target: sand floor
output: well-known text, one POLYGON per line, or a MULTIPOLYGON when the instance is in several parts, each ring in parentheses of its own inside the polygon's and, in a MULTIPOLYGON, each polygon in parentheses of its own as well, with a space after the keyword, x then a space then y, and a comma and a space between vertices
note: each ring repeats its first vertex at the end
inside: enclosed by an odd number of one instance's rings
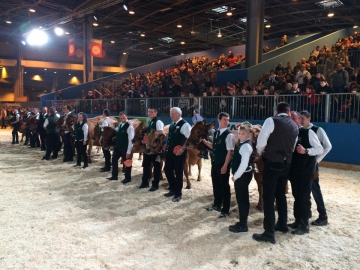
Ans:
MULTIPOLYGON (((141 161, 134 160, 132 182, 125 186, 119 181, 108 182, 105 178, 111 175, 98 172, 103 165, 102 155, 96 154, 93 162, 86 170, 73 168, 74 163, 62 163, 62 154, 57 161, 41 161, 43 154, 39 149, 30 149, 23 145, 11 145, 11 129, 0 131, 0 269, 185 269, 360 269, 360 228, 359 224, 360 210, 360 173, 321 168, 320 180, 329 216, 329 225, 324 227, 311 227, 309 235, 295 236, 291 234, 276 233, 276 245, 252 241, 252 233, 262 233, 263 213, 255 209, 258 198, 255 180, 250 183, 251 206, 249 221, 249 232, 245 234, 235 234, 228 231, 228 227, 237 221, 238 215, 232 183, 232 198, 231 217, 224 220, 216 218, 218 213, 209 213, 204 208, 212 204, 212 189, 210 176, 210 164, 206 160, 202 173, 203 181, 192 180, 193 189, 183 191, 183 200, 176 204, 163 196, 166 181, 161 182, 162 187, 154 193, 138 189, 142 174, 141 161)), ((288 194, 289 222, 293 221, 292 210, 292 195, 288 194)), ((312 205, 313 216, 317 216, 316 205, 312 205)), ((193 168, 193 180, 197 175, 197 170, 193 168)))

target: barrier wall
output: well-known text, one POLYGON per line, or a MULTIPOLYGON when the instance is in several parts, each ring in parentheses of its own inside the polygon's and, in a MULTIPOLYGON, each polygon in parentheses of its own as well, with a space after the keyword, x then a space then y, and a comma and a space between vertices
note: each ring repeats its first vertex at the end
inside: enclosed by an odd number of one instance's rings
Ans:
MULTIPOLYGON (((329 153, 324 159, 324 161, 335 162, 340 163, 360 165, 360 144, 358 140, 358 136, 360 133, 360 125, 358 124, 325 123, 314 123, 314 124, 323 128, 327 134, 332 144, 332 149, 329 153)), ((236 130, 235 126, 246 120, 238 119, 231 119, 229 127, 232 130, 236 130)), ((170 117, 158 117, 166 124, 172 123, 170 117)), ((207 123, 216 122, 216 127, 218 127, 218 123, 216 118, 209 118, 205 120, 207 123)), ((262 125, 264 121, 255 121, 251 121, 252 124, 260 124, 262 125)), ((183 118, 190 123, 192 123, 191 118, 183 118)))

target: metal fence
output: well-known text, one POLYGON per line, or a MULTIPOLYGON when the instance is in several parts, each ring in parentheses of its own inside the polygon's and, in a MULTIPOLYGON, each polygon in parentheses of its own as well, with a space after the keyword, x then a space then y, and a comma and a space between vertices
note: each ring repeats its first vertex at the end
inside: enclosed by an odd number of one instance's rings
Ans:
POLYGON ((189 98, 140 98, 109 100, 75 100, 47 101, 47 106, 55 106, 58 112, 61 112, 64 105, 71 105, 76 113, 80 112, 84 112, 88 114, 102 114, 103 109, 109 109, 112 115, 116 115, 120 112, 123 111, 132 116, 143 117, 147 115, 147 107, 157 108, 159 116, 169 116, 170 108, 176 106, 182 109, 184 117, 193 117, 193 109, 199 109, 201 115, 207 118, 215 118, 221 112, 226 112, 230 114, 231 118, 251 120, 263 120, 275 114, 276 105, 280 102, 284 101, 289 103, 292 110, 297 111, 308 110, 311 114, 313 122, 334 122, 359 123, 360 119, 360 93, 354 94, 305 95, 298 94, 290 95, 260 96, 236 96, 189 98))

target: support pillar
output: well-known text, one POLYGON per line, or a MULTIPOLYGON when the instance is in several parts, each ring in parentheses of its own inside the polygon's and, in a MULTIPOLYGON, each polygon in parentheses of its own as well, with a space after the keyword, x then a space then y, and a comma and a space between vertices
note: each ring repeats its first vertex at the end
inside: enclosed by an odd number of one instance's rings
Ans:
POLYGON ((24 67, 22 66, 23 54, 22 49, 22 45, 20 41, 16 41, 18 42, 17 47, 18 47, 17 54, 17 64, 15 68, 15 74, 14 93, 14 101, 27 101, 27 97, 24 96, 24 67))
POLYGON ((245 62, 246 68, 250 67, 262 62, 263 46, 264 19, 265 0, 247 0, 247 27, 246 32, 247 30, 246 45, 246 60, 245 62))
POLYGON ((93 81, 93 58, 90 53, 90 45, 92 37, 92 26, 91 19, 88 15, 84 17, 83 28, 83 46, 84 50, 83 61, 84 68, 83 73, 84 83, 93 81))
POLYGON ((52 79, 52 83, 51 92, 55 92, 57 90, 58 84, 58 77, 56 76, 55 75, 52 79))

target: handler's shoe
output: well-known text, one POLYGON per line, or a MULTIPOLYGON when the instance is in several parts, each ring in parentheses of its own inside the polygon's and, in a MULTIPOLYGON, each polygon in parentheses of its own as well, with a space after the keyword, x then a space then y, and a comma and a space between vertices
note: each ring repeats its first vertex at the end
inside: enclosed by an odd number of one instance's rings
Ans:
POLYGON ((311 222, 311 225, 318 226, 326 226, 328 223, 328 218, 325 214, 325 216, 321 216, 317 219, 315 221, 311 222))
POLYGON ((298 226, 298 228, 290 233, 298 235, 303 235, 307 233, 309 233, 309 228, 308 226, 304 227, 306 226, 298 226))
POLYGON ((149 184, 144 183, 140 183, 142 184, 137 188, 141 189, 150 187, 149 186, 149 184))
POLYGON ((254 240, 261 242, 269 242, 273 244, 277 243, 276 242, 275 239, 273 235, 269 235, 269 234, 265 232, 261 234, 253 234, 253 236, 252 236, 254 240))
POLYGON ((207 207, 206 210, 209 211, 214 211, 221 212, 221 207, 214 205, 210 206, 212 207, 207 207))
POLYGON ((235 233, 243 233, 248 232, 248 227, 246 225, 242 224, 239 222, 238 222, 234 225, 230 225, 229 227, 229 231, 235 233))
POLYGON ((275 231, 279 231, 285 233, 287 233, 289 230, 287 225, 285 223, 285 226, 282 226, 278 224, 276 224, 275 227, 275 231))
POLYGON ((297 229, 299 224, 295 221, 295 222, 288 224, 288 228, 289 227, 292 229, 297 229))

